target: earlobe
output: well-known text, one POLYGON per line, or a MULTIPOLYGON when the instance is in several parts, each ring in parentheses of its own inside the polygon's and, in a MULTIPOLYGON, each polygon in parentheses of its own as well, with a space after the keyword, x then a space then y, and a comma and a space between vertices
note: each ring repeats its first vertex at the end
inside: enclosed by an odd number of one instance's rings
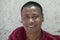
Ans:
POLYGON ((19 20, 20 23, 22 23, 22 20, 19 20))
POLYGON ((22 23, 22 19, 20 22, 22 23))
POLYGON ((42 18, 42 23, 44 20, 44 18, 42 18))

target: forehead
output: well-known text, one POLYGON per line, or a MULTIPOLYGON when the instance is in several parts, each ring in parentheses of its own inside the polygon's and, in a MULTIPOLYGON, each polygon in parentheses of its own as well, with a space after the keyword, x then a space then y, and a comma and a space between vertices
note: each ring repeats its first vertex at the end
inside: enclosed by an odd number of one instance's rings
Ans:
POLYGON ((32 11, 37 12, 41 12, 40 8, 36 6, 33 6, 29 7, 24 7, 22 11, 23 12, 34 12, 32 11))

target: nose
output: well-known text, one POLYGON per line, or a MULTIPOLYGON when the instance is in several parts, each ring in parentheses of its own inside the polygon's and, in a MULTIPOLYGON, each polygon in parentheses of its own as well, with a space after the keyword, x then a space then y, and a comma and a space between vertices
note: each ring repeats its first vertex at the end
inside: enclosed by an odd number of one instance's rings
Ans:
POLYGON ((29 20, 29 24, 30 22, 31 24, 35 22, 34 21, 31 17, 29 20))
POLYGON ((34 21, 31 17, 29 20, 30 22, 34 22, 34 21))

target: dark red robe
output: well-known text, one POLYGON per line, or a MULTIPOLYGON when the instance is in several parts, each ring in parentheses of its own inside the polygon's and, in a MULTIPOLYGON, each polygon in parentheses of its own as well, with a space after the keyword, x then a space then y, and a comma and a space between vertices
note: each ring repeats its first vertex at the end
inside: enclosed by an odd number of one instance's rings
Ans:
MULTIPOLYGON (((8 40, 26 40, 26 33, 24 27, 20 27, 16 29, 15 29, 9 37, 8 40)), ((50 34, 42 30, 41 29, 41 33, 40 40, 60 40, 60 36, 50 34)))

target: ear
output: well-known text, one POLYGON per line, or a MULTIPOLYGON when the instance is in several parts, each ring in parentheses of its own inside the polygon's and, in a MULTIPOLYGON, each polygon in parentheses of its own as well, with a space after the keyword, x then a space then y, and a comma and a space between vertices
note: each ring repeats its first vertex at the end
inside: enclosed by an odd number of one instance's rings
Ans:
POLYGON ((44 20, 44 16, 42 19, 42 23, 44 20))
POLYGON ((22 19, 20 22, 22 23, 22 19))
POLYGON ((22 23, 22 20, 19 20, 20 23, 22 23))

